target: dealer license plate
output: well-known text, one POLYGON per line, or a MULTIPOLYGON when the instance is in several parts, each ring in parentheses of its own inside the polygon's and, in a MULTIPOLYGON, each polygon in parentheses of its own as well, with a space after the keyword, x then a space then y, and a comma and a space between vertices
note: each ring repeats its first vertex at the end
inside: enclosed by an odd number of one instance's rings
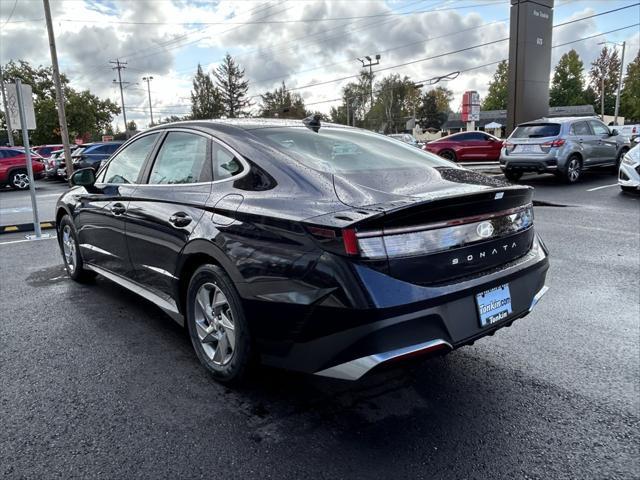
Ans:
POLYGON ((517 152, 520 153, 540 153, 541 151, 539 146, 534 144, 521 144, 523 145, 518 145, 518 149, 517 152))
POLYGON ((476 301, 480 317, 480 326, 485 327, 502 320, 506 318, 512 313, 511 297, 508 283, 477 294, 476 295, 476 301))

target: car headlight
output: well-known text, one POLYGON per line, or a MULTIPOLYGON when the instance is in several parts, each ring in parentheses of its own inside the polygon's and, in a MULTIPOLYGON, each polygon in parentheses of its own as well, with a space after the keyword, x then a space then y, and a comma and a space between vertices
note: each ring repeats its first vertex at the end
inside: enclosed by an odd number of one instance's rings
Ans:
POLYGON ((622 162, 623 163, 626 165, 633 166, 636 162, 628 153, 624 155, 622 162))

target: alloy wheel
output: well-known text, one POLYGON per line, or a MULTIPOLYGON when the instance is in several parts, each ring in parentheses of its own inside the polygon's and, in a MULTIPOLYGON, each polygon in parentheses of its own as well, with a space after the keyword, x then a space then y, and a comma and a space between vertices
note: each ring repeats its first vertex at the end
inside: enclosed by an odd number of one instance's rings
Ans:
POLYGON ((77 263, 76 258, 76 247, 74 239, 72 235, 71 227, 69 225, 65 225, 62 232, 62 242, 63 252, 68 269, 71 274, 75 271, 77 263))
POLYGON ((29 178, 27 174, 25 173, 18 173, 13 176, 12 182, 15 187, 19 189, 25 189, 29 187, 29 178))
POLYGON ((576 158, 572 158, 569 162, 567 169, 567 176, 570 182, 576 182, 580 175, 580 161, 576 158))
POLYGON ((195 298, 195 323, 198 336, 205 354, 214 364, 222 366, 228 364, 234 355, 235 347, 235 326, 231 306, 223 291, 213 283, 205 283, 199 288, 195 298))

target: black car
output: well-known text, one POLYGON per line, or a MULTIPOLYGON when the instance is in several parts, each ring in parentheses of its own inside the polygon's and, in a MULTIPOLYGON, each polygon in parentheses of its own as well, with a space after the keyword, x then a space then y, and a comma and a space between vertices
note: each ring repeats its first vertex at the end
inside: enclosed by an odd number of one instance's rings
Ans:
POLYGON ((533 228, 532 189, 474 173, 427 152, 368 131, 320 122, 315 116, 304 121, 267 120, 193 121, 156 126, 129 140, 96 175, 90 168, 75 172, 71 180, 76 186, 58 200, 56 218, 60 245, 67 271, 74 280, 83 281, 98 273, 154 302, 174 319, 188 327, 197 356, 218 380, 229 381, 241 378, 253 361, 320 375, 355 380, 378 365, 418 354, 444 353, 485 336, 528 314, 546 291, 547 250, 533 228))
POLYGON ((94 143, 84 146, 83 149, 76 154, 72 155, 74 165, 74 169, 91 168, 97 171, 100 167, 103 161, 108 159, 124 142, 118 141, 112 141, 114 142, 94 143))

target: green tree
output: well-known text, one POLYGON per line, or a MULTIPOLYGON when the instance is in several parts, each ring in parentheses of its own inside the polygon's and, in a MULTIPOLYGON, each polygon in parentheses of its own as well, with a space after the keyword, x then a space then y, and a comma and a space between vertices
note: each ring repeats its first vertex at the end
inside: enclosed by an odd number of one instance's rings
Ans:
POLYGON ((507 108, 508 86, 508 62, 504 60, 498 64, 492 80, 490 81, 489 85, 488 92, 482 103, 482 110, 503 110, 507 108))
POLYGON ((303 118, 308 115, 302 98, 300 94, 287 91, 285 83, 283 81, 281 87, 275 89, 271 92, 269 91, 263 95, 260 95, 261 99, 261 103, 259 117, 298 118, 303 118))
POLYGON ((640 49, 634 60, 628 64, 625 77, 623 78, 624 86, 621 92, 620 105, 620 113, 627 120, 640 121, 640 49))
POLYGON ((419 123, 423 129, 430 128, 440 129, 448 117, 450 111, 450 103, 453 97, 453 93, 444 87, 440 86, 425 93, 421 99, 421 103, 418 114, 419 123))
POLYGON ((414 83, 407 76, 401 77, 397 74, 391 74, 376 82, 374 104, 367 116, 367 122, 369 127, 385 133, 396 133, 404 131, 408 120, 413 117, 414 108, 417 110, 419 102, 419 93, 416 88, 414 83))
MULTIPOLYGON (((34 106, 37 127, 30 136, 32 144, 60 143, 61 141, 52 71, 51 67, 34 67, 26 61, 15 62, 11 61, 2 69, 6 79, 13 79, 20 78, 23 83, 31 85, 34 96, 34 106)), ((88 90, 79 92, 70 87, 67 77, 61 74, 61 78, 65 99, 65 108, 70 136, 70 140, 79 137, 85 140, 98 139, 116 115, 120 113, 120 107, 110 100, 103 100, 92 94, 88 90)))
POLYGON ((131 132, 136 132, 138 129, 137 125, 135 121, 132 120, 127 123, 127 130, 131 132))
POLYGON ((554 70, 550 91, 550 106, 572 106, 584 104, 584 95, 583 64, 579 57, 578 53, 572 49, 561 57, 554 70))
POLYGON ((230 118, 235 118, 246 114, 246 108, 250 106, 250 102, 247 97, 248 85, 248 81, 244 79, 245 71, 235 62, 231 56, 227 53, 222 63, 218 66, 214 72, 218 89, 220 93, 222 106, 224 113, 230 118))
POLYGON ((602 108, 603 87, 604 82, 604 114, 613 114, 615 106, 615 98, 618 84, 620 68, 620 60, 616 49, 610 49, 605 45, 602 49, 599 56, 591 63, 592 67, 590 71, 590 84, 597 96, 595 108, 597 112, 601 112, 602 108))
POLYGON ((209 74, 205 74, 200 64, 198 64, 197 71, 193 81, 193 88, 191 92, 191 119, 211 119, 220 117, 223 112, 223 107, 221 103, 221 98, 219 90, 215 86, 209 74))

